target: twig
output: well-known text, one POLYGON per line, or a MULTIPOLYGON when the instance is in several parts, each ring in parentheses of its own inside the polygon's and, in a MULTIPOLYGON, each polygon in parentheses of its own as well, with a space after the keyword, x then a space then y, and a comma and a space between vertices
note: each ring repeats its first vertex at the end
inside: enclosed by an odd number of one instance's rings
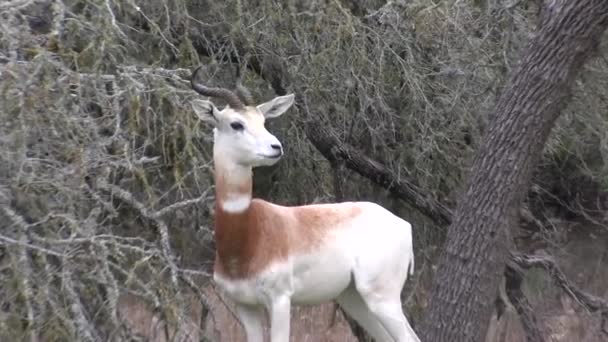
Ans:
POLYGON ((27 240, 27 236, 25 231, 22 231, 20 237, 20 245, 18 246, 18 250, 17 268, 20 272, 19 273, 21 280, 20 286, 26 309, 28 329, 30 332, 30 341, 33 342, 37 341, 38 329, 39 324, 36 319, 33 303, 34 293, 31 285, 32 273, 32 269, 25 245, 27 240))
POLYGON ((172 283, 177 286, 178 282, 178 276, 177 267, 174 260, 174 257, 171 251, 169 237, 168 228, 165 222, 159 218, 158 213, 152 213, 129 192, 115 185, 107 183, 104 179, 100 179, 97 186, 101 189, 109 192, 135 209, 144 217, 155 223, 159 233, 162 251, 164 257, 169 265, 172 283))
POLYGON ((9 1, 2 4, 0 4, 0 11, 11 10, 15 10, 29 5, 35 1, 31 0, 15 0, 11 1, 9 0, 9 1))
POLYGON ((69 266, 69 262, 65 259, 63 263, 62 278, 63 286, 67 295, 67 297, 70 302, 69 307, 81 336, 86 340, 92 342, 100 340, 98 336, 96 336, 93 326, 86 316, 86 311, 74 286, 72 278, 72 271, 69 266))
POLYGON ((203 202, 212 198, 209 194, 212 189, 210 188, 205 190, 202 195, 196 198, 192 199, 186 200, 172 204, 166 207, 159 210, 153 214, 155 218, 159 218, 171 212, 176 210, 193 204, 197 204, 203 202))

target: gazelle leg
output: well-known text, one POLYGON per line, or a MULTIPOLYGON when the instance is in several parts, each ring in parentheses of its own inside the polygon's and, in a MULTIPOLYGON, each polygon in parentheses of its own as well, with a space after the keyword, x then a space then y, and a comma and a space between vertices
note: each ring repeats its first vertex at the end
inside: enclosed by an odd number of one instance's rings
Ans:
POLYGON ((264 342, 263 327, 263 318, 264 314, 263 307, 259 306, 248 306, 250 305, 237 304, 236 309, 237 315, 239 319, 245 330, 248 342, 264 342))
POLYGON ((342 293, 337 299, 338 304, 344 309, 349 316, 355 320, 378 342, 392 341, 392 339, 386 330, 380 323, 376 317, 369 309, 366 303, 365 303, 360 295, 352 285, 342 293))
POLYGON ((291 299, 287 296, 279 296, 281 297, 272 298, 268 306, 268 310, 270 318, 270 328, 271 342, 288 342, 290 335, 290 319, 291 299))
POLYGON ((398 296, 396 300, 385 299, 381 298, 383 296, 365 296, 364 299, 372 312, 396 342, 421 342, 410 325, 402 311, 401 302, 398 296))

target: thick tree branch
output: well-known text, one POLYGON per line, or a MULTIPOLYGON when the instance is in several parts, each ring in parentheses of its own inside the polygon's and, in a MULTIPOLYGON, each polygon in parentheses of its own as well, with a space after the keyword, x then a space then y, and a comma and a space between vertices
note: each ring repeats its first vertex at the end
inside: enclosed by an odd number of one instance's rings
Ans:
POLYGON ((602 331, 608 335, 608 301, 596 296, 592 295, 581 290, 570 281, 568 279, 552 257, 548 256, 514 254, 511 260, 521 267, 527 269, 536 267, 545 269, 551 276, 555 283, 574 300, 591 312, 599 312, 602 317, 602 331))
POLYGON ((452 212, 449 208, 430 196, 424 191, 408 180, 398 178, 395 174, 383 165, 372 158, 365 155, 361 152, 345 143, 340 142, 339 138, 328 128, 324 127, 319 121, 314 120, 310 120, 306 123, 305 130, 308 138, 318 151, 327 159, 332 163, 339 162, 348 168, 369 179, 378 185, 388 190, 394 195, 411 205, 439 225, 443 226, 448 225, 451 221, 452 212))
POLYGON ((507 267, 505 268, 506 294, 509 300, 515 308, 519 316, 528 342, 543 342, 544 338, 540 330, 537 318, 528 300, 522 290, 522 285, 524 278, 520 267, 512 261, 507 263, 507 267))

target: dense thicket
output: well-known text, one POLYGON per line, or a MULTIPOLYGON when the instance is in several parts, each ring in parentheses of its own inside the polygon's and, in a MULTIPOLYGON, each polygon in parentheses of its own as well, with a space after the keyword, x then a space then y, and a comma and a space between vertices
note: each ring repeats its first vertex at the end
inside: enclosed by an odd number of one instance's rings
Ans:
MULTIPOLYGON (((306 127, 324 127, 339 140, 380 164, 397 179, 409 182, 433 200, 452 208, 462 187, 463 177, 486 126, 487 116, 523 45, 535 26, 540 8, 537 2, 505 1, 411 1, 339 0, 332 1, 56 0, 9 0, 0 5, 0 340, 41 337, 51 340, 127 339, 128 334, 116 309, 120 294, 128 292, 141 296, 172 322, 179 324, 189 308, 185 290, 199 295, 207 280, 213 248, 211 229, 212 199, 209 127, 197 122, 188 102, 197 95, 189 89, 188 78, 193 67, 203 64, 208 83, 233 86, 238 65, 249 66, 243 80, 260 102, 283 90, 298 93, 298 106, 268 127, 284 142, 286 156, 277 167, 256 171, 256 193, 284 205, 329 201, 335 197, 377 200, 416 225, 418 270, 405 303, 415 322, 424 310, 437 249, 443 240, 445 227, 338 162, 331 165, 310 141, 306 127)), ((526 200, 527 211, 539 224, 518 235, 521 248, 535 244, 557 245, 566 233, 555 223, 561 220, 592 220, 603 225, 608 171, 606 164, 608 133, 608 63, 602 58, 590 62, 577 82, 573 99, 550 137, 526 200)))

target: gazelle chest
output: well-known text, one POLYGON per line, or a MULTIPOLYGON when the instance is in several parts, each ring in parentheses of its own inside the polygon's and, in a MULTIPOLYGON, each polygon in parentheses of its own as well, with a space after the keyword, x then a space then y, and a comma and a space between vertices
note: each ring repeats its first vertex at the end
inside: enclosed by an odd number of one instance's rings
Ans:
POLYGON ((338 295, 350 284, 353 261, 339 246, 332 246, 307 253, 293 255, 286 261, 274 263, 258 274, 244 279, 230 279, 223 276, 219 273, 214 273, 214 279, 217 285, 232 299, 243 304, 258 305, 266 303, 273 298, 286 295, 292 298, 292 304, 317 304, 331 299, 338 295))
POLYGON ((267 270, 260 274, 243 279, 234 279, 228 278, 217 272, 214 273, 214 280, 221 290, 233 300, 239 303, 251 305, 261 305, 267 303, 272 298, 286 293, 290 293, 291 286, 289 274, 279 269, 275 266, 272 270, 267 270))

